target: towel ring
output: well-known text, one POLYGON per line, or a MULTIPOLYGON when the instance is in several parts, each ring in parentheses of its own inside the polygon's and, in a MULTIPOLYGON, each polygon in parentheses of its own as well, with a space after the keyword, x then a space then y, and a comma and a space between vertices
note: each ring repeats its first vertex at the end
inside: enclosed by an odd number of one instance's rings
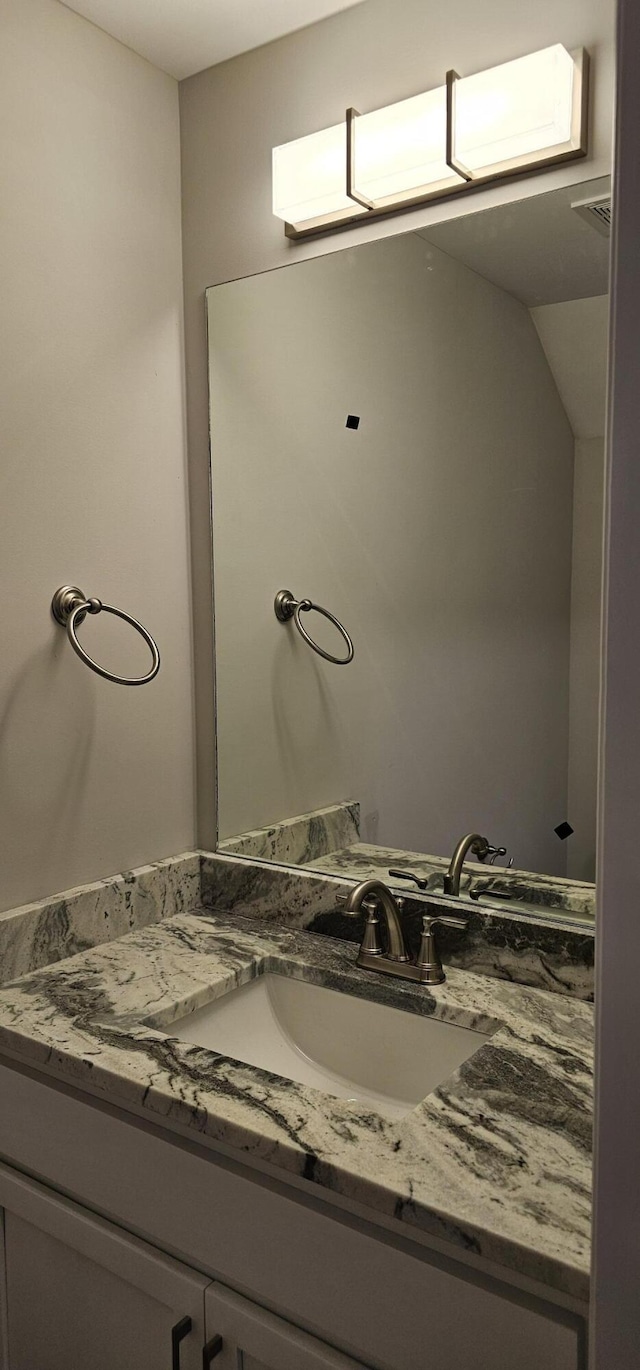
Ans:
POLYGON ((308 599, 297 601, 290 590, 280 590, 275 597, 274 608, 276 616, 280 622, 286 622, 293 618, 296 627, 307 644, 318 654, 326 660, 336 665, 347 665, 354 659, 354 647, 351 637, 340 621, 331 613, 322 607, 308 599), (331 622, 338 630, 342 636, 347 648, 347 655, 341 658, 332 655, 319 646, 310 636, 302 624, 300 616, 302 612, 306 612, 315 610, 331 622))
POLYGON ((69 640, 74 650, 81 660, 100 676, 114 683, 131 686, 141 685, 149 682, 157 675, 160 665, 160 655, 157 645, 152 637, 140 623, 128 614, 95 598, 87 598, 77 586, 62 586, 54 594, 51 606, 53 615, 57 622, 66 629, 69 640), (107 612, 122 619, 136 629, 148 645, 152 655, 152 666, 148 673, 143 676, 135 678, 125 678, 108 671, 92 659, 80 644, 76 634, 76 627, 82 623, 87 614, 97 614, 101 612, 107 612))

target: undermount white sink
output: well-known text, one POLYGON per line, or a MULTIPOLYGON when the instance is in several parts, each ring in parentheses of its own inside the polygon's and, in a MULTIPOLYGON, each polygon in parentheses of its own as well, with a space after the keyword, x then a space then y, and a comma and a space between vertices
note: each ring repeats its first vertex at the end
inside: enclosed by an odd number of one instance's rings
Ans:
POLYGON ((398 1118, 408 1113, 489 1039, 481 1033, 278 974, 267 973, 175 1022, 167 1030, 171 1036, 275 1073, 337 1097, 368 1105, 387 1117, 398 1118))

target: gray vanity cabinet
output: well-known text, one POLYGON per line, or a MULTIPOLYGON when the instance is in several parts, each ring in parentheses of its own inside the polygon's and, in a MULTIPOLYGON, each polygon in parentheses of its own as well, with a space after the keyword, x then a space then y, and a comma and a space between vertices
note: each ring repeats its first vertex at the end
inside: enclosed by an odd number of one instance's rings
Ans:
POLYGON ((210 1280, 81 1209, 16 1178, 4 1212, 4 1364, 0 1356, 1 1370, 171 1370, 172 1362, 182 1370, 201 1370, 204 1338, 204 1291, 210 1280))
POLYGON ((529 1293, 435 1250, 391 1243, 385 1233, 307 1203, 304 1192, 288 1193, 229 1163, 142 1128, 0 1065, 0 1370, 174 1370, 202 1370, 204 1346, 212 1342, 212 1370, 586 1370, 584 1306, 572 1308, 548 1301, 545 1289, 529 1293), (193 1326, 172 1356, 172 1329, 189 1317, 193 1326))
POLYGON ((4 1252, 0 1328, 0 1370, 199 1370, 210 1363, 217 1370, 363 1370, 363 1362, 350 1359, 316 1338, 114 1226, 18 1176, 8 1181, 4 1175, 6 1209, 0 1210, 4 1252))

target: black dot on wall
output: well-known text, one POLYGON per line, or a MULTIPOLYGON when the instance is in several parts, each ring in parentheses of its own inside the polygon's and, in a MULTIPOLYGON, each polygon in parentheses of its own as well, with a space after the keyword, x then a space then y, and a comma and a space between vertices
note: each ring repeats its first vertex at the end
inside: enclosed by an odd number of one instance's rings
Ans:
POLYGON ((360 421, 360 417, 355 415, 349 414, 346 420, 346 428, 351 429, 358 429, 360 421))
POLYGON ((569 836, 573 834, 574 830, 569 823, 565 821, 554 828, 554 831, 562 841, 566 840, 569 836))

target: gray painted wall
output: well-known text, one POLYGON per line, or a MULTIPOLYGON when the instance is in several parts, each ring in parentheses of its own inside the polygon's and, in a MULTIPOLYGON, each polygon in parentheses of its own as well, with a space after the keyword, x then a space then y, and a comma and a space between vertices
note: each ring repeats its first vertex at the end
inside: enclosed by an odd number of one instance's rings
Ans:
POLYGON ((270 45, 195 76, 181 84, 184 259, 192 545, 196 658, 195 688, 198 725, 198 802, 200 842, 212 843, 215 833, 214 742, 212 695, 211 549, 208 510, 208 415, 204 292, 207 286, 312 256, 338 251, 355 242, 387 236, 469 212, 470 205, 487 206, 608 173, 610 167, 614 0, 542 0, 534 6, 515 6, 508 0, 494 0, 479 13, 474 0, 462 0, 437 8, 418 0, 370 0, 365 4, 270 45), (368 110, 439 84, 452 64, 461 72, 477 70, 556 41, 588 47, 594 60, 594 100, 590 157, 543 175, 496 187, 396 218, 294 246, 285 241, 282 225, 272 217, 270 201, 271 146, 337 122, 349 104, 368 110))
POLYGON ((569 779, 567 817, 575 830, 567 844, 567 874, 576 880, 595 880, 598 759, 598 732, 602 604, 603 520, 609 297, 600 296, 571 300, 530 310, 575 436, 571 623, 569 779))
POLYGON ((573 879, 591 881, 595 880, 598 759, 598 730, 600 683, 600 647, 602 627, 602 573, 605 446, 604 437, 578 438, 575 443, 572 560, 569 720, 569 762, 567 815, 575 831, 567 843, 567 874, 573 879))
MULTIPOLYGON (((192 722, 183 385, 178 97, 176 83, 55 0, 3 0, 0 49, 0 258, 3 268, 0 391, 2 462, 0 520, 3 645, 0 661, 0 909, 183 850, 193 843, 192 722), (101 680, 80 663, 48 612, 53 590, 68 581, 138 616, 158 638, 164 662, 158 679, 143 689, 124 689, 101 680)), ((123 626, 103 617, 85 624, 87 649, 118 670, 139 672, 148 658, 123 626)))
MULTIPOLYGON (((480 830, 507 847, 520 868, 566 874, 566 848, 552 831, 567 813, 569 626, 572 529, 573 435, 527 307, 421 238, 411 234, 216 288, 209 293, 216 612, 220 831, 223 838, 352 796, 360 802, 364 841, 446 854, 464 831, 480 830), (343 671, 314 656, 291 628, 280 628, 273 613, 273 595, 283 585, 332 609, 346 622, 356 644, 355 661, 343 671), (361 416, 357 432, 344 427, 348 412, 361 416)), ((335 632, 311 614, 305 624, 330 651, 343 651, 335 632)))

